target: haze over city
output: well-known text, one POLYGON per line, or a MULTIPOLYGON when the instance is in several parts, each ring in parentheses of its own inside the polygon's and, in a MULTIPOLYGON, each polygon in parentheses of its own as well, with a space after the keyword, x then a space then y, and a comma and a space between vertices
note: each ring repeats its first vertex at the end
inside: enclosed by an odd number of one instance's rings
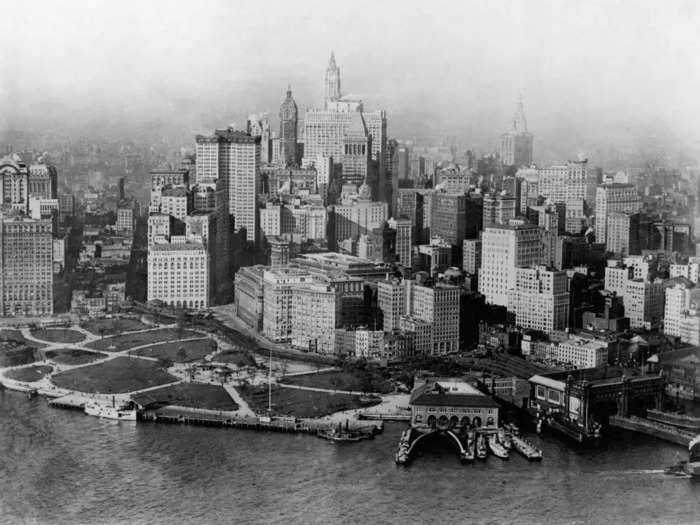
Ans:
POLYGON ((388 110, 390 135, 406 139, 453 135, 461 143, 486 153, 495 149, 498 135, 508 129, 517 98, 522 94, 531 130, 536 133, 535 161, 542 163, 585 155, 612 168, 620 156, 633 163, 683 153, 696 156, 700 139, 695 117, 700 111, 700 69, 692 67, 699 51, 697 32, 700 18, 695 2, 594 2, 583 5, 557 2, 443 2, 407 5, 403 2, 265 2, 258 4, 238 2, 8 2, 1 23, 2 66, 0 138, 16 132, 47 132, 55 138, 72 138, 91 132, 120 135, 170 136, 187 145, 195 131, 234 123, 242 128, 249 113, 267 111, 274 117, 287 85, 291 84, 301 111, 322 104, 322 75, 332 49, 343 72, 343 92, 361 95, 369 106, 388 110))

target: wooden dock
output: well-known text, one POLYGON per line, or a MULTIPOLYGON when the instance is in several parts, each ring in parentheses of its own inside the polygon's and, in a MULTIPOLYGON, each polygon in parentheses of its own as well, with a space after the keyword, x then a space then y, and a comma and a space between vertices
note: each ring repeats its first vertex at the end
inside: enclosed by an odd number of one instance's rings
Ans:
MULTIPOLYGON (((260 431, 268 431, 294 433, 316 434, 320 431, 326 431, 337 427, 336 423, 325 421, 287 417, 275 417, 239 416, 228 412, 169 406, 153 410, 147 410, 140 414, 140 421, 179 424, 188 424, 206 426, 217 426, 260 431)), ((380 432, 383 425, 372 425, 370 426, 358 426, 369 431, 380 432)))

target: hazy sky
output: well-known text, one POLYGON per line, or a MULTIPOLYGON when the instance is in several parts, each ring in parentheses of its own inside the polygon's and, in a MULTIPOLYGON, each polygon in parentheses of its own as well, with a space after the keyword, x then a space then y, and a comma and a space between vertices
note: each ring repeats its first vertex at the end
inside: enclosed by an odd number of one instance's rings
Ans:
POLYGON ((142 1, 4 1, 0 23, 0 127, 21 127, 25 117, 33 128, 43 119, 63 118, 75 125, 82 119, 112 112, 143 121, 156 118, 191 127, 238 122, 249 112, 268 111, 275 116, 289 81, 301 109, 320 103, 323 74, 331 48, 341 68, 343 91, 364 96, 366 107, 387 109, 390 133, 404 137, 424 135, 425 129, 458 133, 465 143, 472 141, 487 147, 508 125, 519 92, 523 93, 529 122, 541 157, 553 141, 561 144, 552 150, 575 156, 575 149, 604 148, 608 140, 631 144, 679 135, 696 147, 700 144, 700 12, 696 1, 524 1, 520 2, 388 1, 142 1))

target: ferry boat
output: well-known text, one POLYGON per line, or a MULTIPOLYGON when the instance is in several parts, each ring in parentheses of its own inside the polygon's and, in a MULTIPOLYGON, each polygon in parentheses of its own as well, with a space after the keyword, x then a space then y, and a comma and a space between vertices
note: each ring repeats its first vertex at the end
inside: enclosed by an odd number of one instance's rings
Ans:
POLYGON ((488 448, 486 442, 486 438, 480 434, 476 440, 476 457, 479 459, 485 459, 488 455, 488 448))
POLYGON ((133 403, 116 406, 113 398, 112 405, 105 404, 94 400, 87 401, 84 407, 85 414, 115 420, 136 421, 137 417, 137 411, 133 403))
POLYGON ((491 452, 496 456, 504 460, 509 459, 509 454, 507 450, 499 443, 495 436, 490 436, 487 440, 488 445, 491 452))
POLYGON ((530 441, 526 440, 519 436, 512 436, 512 442, 515 449, 526 458, 531 461, 537 461, 542 460, 543 455, 541 450, 535 447, 530 441))

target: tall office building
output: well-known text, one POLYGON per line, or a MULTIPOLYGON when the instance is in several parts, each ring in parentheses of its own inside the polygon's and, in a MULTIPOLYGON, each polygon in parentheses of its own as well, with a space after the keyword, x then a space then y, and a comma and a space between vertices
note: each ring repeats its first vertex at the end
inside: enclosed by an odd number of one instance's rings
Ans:
POLYGON ((28 194, 30 198, 47 199, 53 199, 57 198, 57 171, 55 167, 51 165, 41 164, 31 164, 28 169, 28 194))
POLYGON ((297 165, 297 127, 298 111, 296 103, 292 96, 291 86, 289 86, 287 92, 286 97, 281 106, 279 114, 280 122, 280 132, 279 136, 280 140, 281 154, 285 166, 293 166, 297 165))
POLYGON ((311 352, 326 354, 335 354, 335 329, 340 324, 342 303, 340 291, 330 284, 318 282, 311 284, 306 284, 292 288, 292 295, 290 319, 291 328, 290 341, 293 347, 311 352))
POLYGON ((465 239, 463 242, 462 267, 465 272, 473 275, 477 273, 481 265, 482 239, 465 239))
POLYGON ((53 314, 53 255, 52 222, 46 219, 33 219, 14 211, 6 214, 0 214, 0 315, 5 316, 26 315, 30 316, 49 315, 53 314))
MULTIPOLYGON (((568 161, 563 164, 555 165, 537 170, 538 176, 535 188, 537 193, 554 203, 564 203, 566 214, 566 231, 572 233, 580 233, 585 221, 587 209, 594 206, 596 195, 597 174, 596 170, 588 166, 588 160, 568 161)), ((532 195, 528 190, 528 196, 532 195)))
POLYGON ((522 99, 519 99, 512 124, 512 130, 506 133, 501 136, 499 152, 502 163, 507 166, 526 167, 531 165, 533 160, 533 135, 528 132, 522 99))
POLYGON ((529 267, 540 263, 542 251, 540 230, 537 226, 527 225, 508 225, 510 226, 487 227, 482 234, 482 252, 481 267, 479 273, 479 292, 484 295, 487 303, 508 307, 508 292, 514 289, 516 284, 516 269, 520 267, 529 267))
POLYGON ((452 352, 458 351, 459 347, 460 292, 460 288, 456 286, 438 284, 434 286, 428 286, 412 281, 407 281, 407 314, 415 319, 428 323, 432 326, 432 355, 442 355, 452 352))
POLYGON ((607 251, 623 256, 639 254, 641 249, 639 236, 640 220, 640 216, 638 213, 620 212, 612 212, 607 215, 606 235, 607 239, 606 244, 607 251))
POLYGON ((544 265, 532 268, 516 268, 516 279, 515 288, 509 292, 509 304, 508 309, 515 314, 515 322, 519 327, 547 332, 564 330, 568 325, 569 303, 569 294, 567 290, 567 273, 562 271, 550 271, 544 265))
POLYGON ((28 168, 16 154, 11 156, 0 159, 0 202, 6 210, 10 209, 27 215, 29 208, 29 175, 28 168))
POLYGON ((368 174, 372 174, 371 183, 375 189, 375 196, 382 199, 386 198, 389 183, 386 179, 387 167, 390 163, 388 157, 387 126, 386 115, 384 111, 365 112, 362 101, 341 95, 340 82, 340 72, 332 53, 330 63, 326 72, 323 109, 310 109, 305 114, 303 131, 304 141, 303 165, 307 165, 320 157, 331 157, 337 163, 342 164, 343 182, 351 182, 358 185, 369 179, 368 174))
POLYGON ((662 279, 657 278, 651 281, 646 279, 631 279, 626 282, 623 299, 625 314, 630 320, 630 328, 644 328, 648 330, 652 330, 659 327, 664 318, 665 296, 665 291, 664 284, 662 279))
POLYGON ((396 279, 387 279, 377 283, 377 304, 383 315, 383 328, 385 332, 390 332, 395 329, 399 328, 399 320, 402 315, 405 315, 406 309, 406 284, 396 279))
POLYGON ((351 202, 330 207, 330 218, 333 222, 334 242, 339 243, 347 239, 357 240, 361 235, 366 235, 376 228, 381 228, 388 217, 388 203, 372 201, 368 186, 364 185, 360 189, 357 199, 351 202))
POLYGON ((393 219, 393 218, 388 221, 389 227, 396 231, 395 247, 398 263, 402 265, 405 268, 410 268, 412 265, 411 253, 412 255, 412 225, 410 219, 405 218, 393 219))
POLYGON ((505 193, 506 192, 497 194, 492 192, 484 196, 483 201, 483 227, 502 225, 508 225, 510 220, 516 217, 517 202, 516 198, 505 193))
POLYGON ((157 299, 172 307, 198 309, 210 307, 210 273, 209 254, 203 244, 198 242, 159 243, 148 248, 148 258, 147 296, 149 301, 157 299))
POLYGON ((337 65, 335 59, 334 52, 331 53, 329 64, 326 70, 324 82, 324 108, 328 110, 329 102, 334 102, 339 100, 341 96, 341 88, 340 69, 337 65))
POLYGON ((205 184, 216 187, 217 191, 223 191, 226 211, 234 218, 235 231, 246 229, 246 240, 256 243, 258 230, 257 197, 261 190, 260 169, 260 137, 254 137, 247 133, 230 128, 215 131, 213 136, 196 136, 197 146, 196 184, 205 184))
POLYGON ((616 212, 625 212, 633 214, 638 213, 641 209, 641 201, 634 185, 630 184, 613 183, 598 186, 596 190, 595 211, 595 220, 596 240, 607 245, 611 241, 608 237, 608 220, 611 213, 616 212))

